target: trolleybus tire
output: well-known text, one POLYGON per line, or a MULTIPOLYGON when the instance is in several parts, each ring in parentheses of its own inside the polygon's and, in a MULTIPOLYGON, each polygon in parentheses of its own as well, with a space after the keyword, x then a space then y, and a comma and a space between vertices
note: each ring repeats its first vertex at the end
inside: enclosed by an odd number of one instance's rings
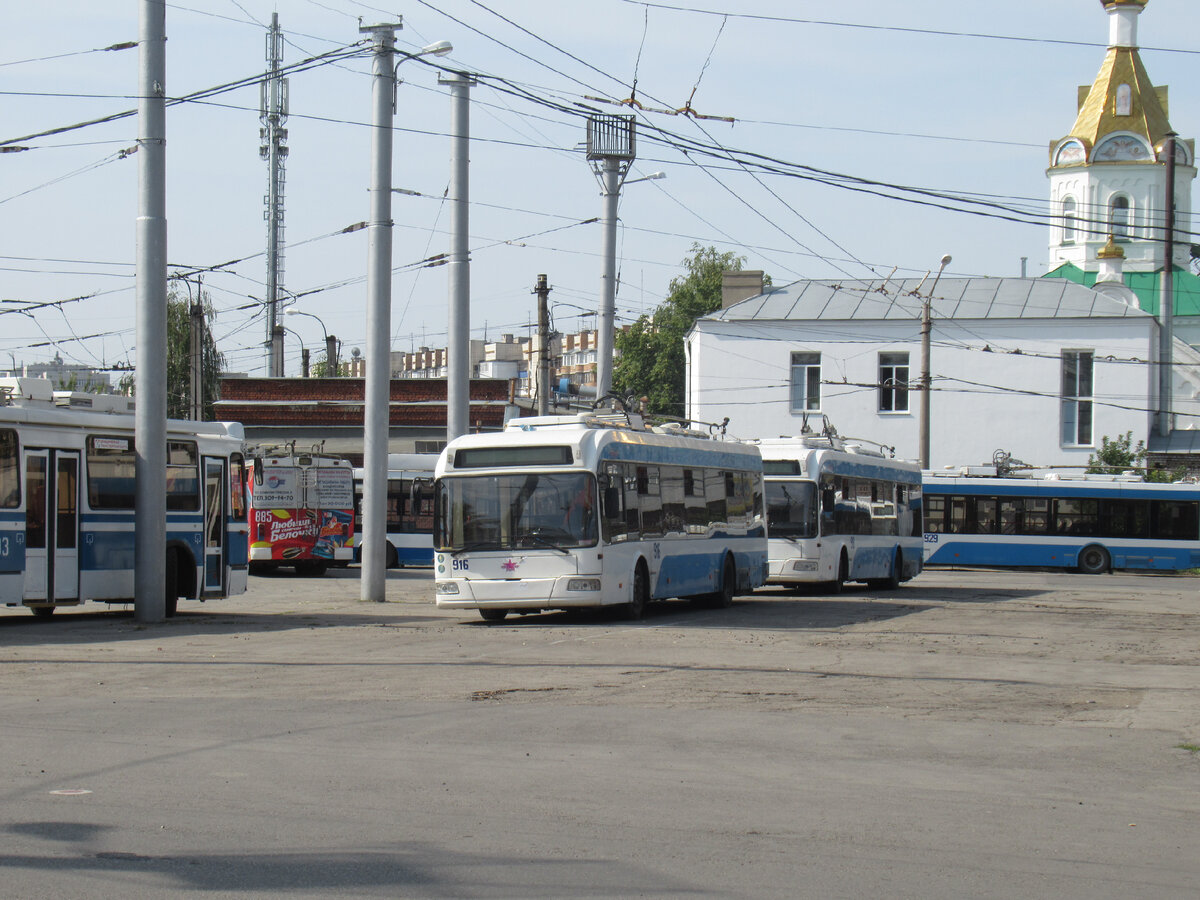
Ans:
POLYGON ((834 580, 827 582, 826 587, 828 593, 835 594, 839 594, 843 592, 849 576, 849 570, 848 559, 843 549, 838 564, 838 573, 834 580))
POLYGON ((398 554, 396 548, 389 542, 387 541, 385 555, 385 569, 392 569, 399 568, 398 554))
POLYGON ((736 569, 732 557, 727 555, 723 563, 720 590, 711 594, 706 595, 702 598, 704 606, 711 608, 729 608, 733 603, 737 587, 736 569))
POLYGON ((637 620, 643 617, 649 598, 649 581, 648 574, 644 561, 639 561, 636 567, 631 585, 631 591, 630 600, 624 605, 623 612, 625 618, 632 620, 637 620))
POLYGON ((179 555, 177 548, 171 547, 166 550, 164 597, 164 616, 168 618, 173 617, 177 611, 179 588, 179 573, 178 569, 179 555))
POLYGON ((1110 570, 1111 558, 1107 550, 1101 546, 1092 544, 1085 547, 1080 551, 1077 561, 1078 570, 1084 574, 1104 574, 1110 570))
POLYGON ((888 577, 868 580, 869 587, 876 589, 896 590, 902 582, 903 562, 901 549, 898 548, 894 551, 888 577))
POLYGON ((482 619, 487 622, 500 622, 504 620, 508 613, 508 609, 502 609, 484 608, 479 610, 482 619))
POLYGON ((54 614, 56 607, 52 605, 48 605, 46 606, 40 606, 30 607, 32 614, 37 618, 49 618, 54 614))

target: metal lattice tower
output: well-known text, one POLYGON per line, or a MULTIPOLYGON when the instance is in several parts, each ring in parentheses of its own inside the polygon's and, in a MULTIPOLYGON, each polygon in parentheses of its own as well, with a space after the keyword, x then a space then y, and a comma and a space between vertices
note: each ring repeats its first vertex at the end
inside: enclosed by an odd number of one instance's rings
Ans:
POLYGON ((276 13, 272 13, 271 28, 266 35, 267 78, 261 83, 260 106, 260 156, 269 162, 268 192, 264 198, 264 219, 267 224, 267 275, 266 357, 268 376, 283 377, 282 330, 279 326, 278 316, 284 269, 284 224, 285 164, 288 153, 286 123, 288 116, 288 79, 280 76, 283 48, 283 38, 276 13))

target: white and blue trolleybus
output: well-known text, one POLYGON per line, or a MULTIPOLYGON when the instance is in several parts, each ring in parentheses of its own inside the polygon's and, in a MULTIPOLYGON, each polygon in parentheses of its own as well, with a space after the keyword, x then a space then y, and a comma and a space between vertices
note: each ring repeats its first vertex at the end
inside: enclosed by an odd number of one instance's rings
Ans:
POLYGON ((927 565, 1002 567, 1047 567, 1073 569, 1088 574, 1100 574, 1116 569, 1151 569, 1171 571, 1200 567, 1200 485, 1152 483, 1135 476, 1046 473, 1039 475, 999 477, 991 467, 971 467, 953 471, 924 473, 924 536, 927 565))
POLYGON ((629 618, 639 618, 649 601, 687 597, 718 608, 731 604, 734 595, 764 584, 767 562, 761 458, 754 444, 716 438, 675 425, 648 427, 636 414, 603 413, 512 420, 502 432, 463 436, 449 443, 438 460, 435 485, 434 535, 436 602, 441 609, 477 609, 486 621, 502 620, 508 613, 599 606, 621 607, 629 618))
MULTIPOLYGON (((393 453, 388 455, 388 473, 386 507, 386 538, 385 559, 387 568, 408 567, 429 567, 433 565, 432 533, 433 527, 433 477, 438 455, 423 453, 393 453)), ((361 467, 354 469, 355 519, 354 559, 361 562, 362 510, 364 471, 361 467)))
POLYGON ((846 581, 864 581, 875 586, 894 587, 918 574, 922 568, 921 470, 917 464, 884 456, 883 451, 832 435, 811 435, 757 441, 763 460, 767 508, 770 568, 768 583, 786 585, 820 583, 837 592, 846 581))
POLYGON ((241 424, 167 420, 166 521, 148 522, 135 514, 135 418, 130 397, 58 391, 46 379, 0 378, 0 599, 7 606, 26 606, 37 616, 50 616, 57 607, 93 601, 133 603, 136 528, 166 529, 166 615, 174 615, 179 597, 203 600, 244 593, 248 577, 248 556, 244 444, 241 424))

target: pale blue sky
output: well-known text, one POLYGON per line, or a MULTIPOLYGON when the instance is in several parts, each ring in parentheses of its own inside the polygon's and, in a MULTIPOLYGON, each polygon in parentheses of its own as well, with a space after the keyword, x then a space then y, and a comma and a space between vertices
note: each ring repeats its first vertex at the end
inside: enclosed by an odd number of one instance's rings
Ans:
MULTIPOLYGON (((663 170, 667 179, 627 186, 621 206, 619 321, 658 303, 694 241, 734 251, 781 283, 801 278, 923 273, 949 252, 954 274, 1016 275, 1025 255, 1030 275, 1045 271, 1046 228, 919 205, 794 177, 806 166, 876 182, 986 197, 1031 220, 1046 216, 1046 147, 1073 124, 1076 86, 1092 81, 1103 59, 1108 20, 1098 0, 842 0, 738 0, 588 0, 418 0, 391 7, 345 0, 188 0, 168 4, 168 95, 177 96, 260 73, 265 68, 263 27, 275 10, 289 39, 285 64, 359 41, 358 24, 403 19, 402 48, 448 39, 456 49, 442 64, 486 76, 472 92, 472 336, 527 333, 537 274, 548 274, 558 329, 575 330, 598 299, 602 266, 600 225, 578 224, 603 212, 597 182, 581 153, 584 120, 551 106, 621 109, 589 98, 627 99, 635 76, 644 114, 632 177, 663 170), (719 155, 722 149, 778 160, 792 175, 747 172, 719 155), (656 112, 686 106, 704 115, 735 118, 735 124, 656 112), (682 152, 684 143, 705 145, 718 156, 682 152)), ((135 361, 133 278, 137 161, 118 154, 136 143, 136 118, 24 141, 30 151, 0 154, 0 300, 70 303, 0 319, 0 361, 34 362, 54 356, 92 365, 135 361)), ((305 295, 297 307, 320 317, 348 348, 364 343, 366 250, 364 233, 330 236, 368 216, 370 61, 365 57, 292 75, 285 288, 305 295)), ((86 52, 137 38, 139 3, 50 2, 8 8, 0 48, 0 141, 134 108, 138 51, 86 52)), ((207 266, 263 252, 266 166, 259 158, 257 86, 168 111, 168 259, 182 266, 207 266)), ((431 68, 411 61, 401 67, 393 183, 426 197, 395 196, 395 264, 401 267, 446 250, 449 100, 431 68)), ((1138 25, 1144 61, 1154 82, 1171 86, 1171 122, 1185 139, 1200 133, 1200 5, 1193 0, 1151 0, 1138 25)), ((262 375, 264 260, 260 255, 204 279, 219 313, 214 329, 233 369, 262 375)), ((395 349, 445 344, 446 269, 401 269, 393 283, 395 349)), ((320 349, 320 327, 304 316, 284 320, 312 349, 320 349)), ((299 371, 299 343, 287 336, 287 372, 299 371)))

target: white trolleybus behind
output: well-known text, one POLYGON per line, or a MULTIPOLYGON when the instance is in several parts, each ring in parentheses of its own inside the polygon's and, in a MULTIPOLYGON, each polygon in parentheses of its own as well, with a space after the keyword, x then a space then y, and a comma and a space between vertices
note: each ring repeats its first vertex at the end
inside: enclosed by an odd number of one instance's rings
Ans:
MULTIPOLYGON (((388 472, 386 510, 386 536, 385 559, 386 568, 409 567, 429 567, 433 565, 432 535, 433 525, 433 478, 438 455, 423 453, 393 453, 388 455, 388 472)), ((364 469, 354 468, 355 532, 354 559, 361 562, 362 509, 364 469)))
POLYGON ((829 435, 760 440, 758 445, 762 455, 766 490, 770 564, 769 583, 787 585, 822 583, 835 592, 847 581, 864 581, 875 586, 895 587, 918 574, 922 568, 921 470, 917 464, 886 457, 881 451, 868 448, 854 441, 829 435))
POLYGON ((165 614, 175 614, 178 598, 205 600, 244 593, 248 574, 244 444, 241 424, 168 420, 166 456, 166 521, 139 520, 135 512, 135 418, 129 397, 54 391, 48 379, 0 379, 0 599, 6 606, 26 606, 37 616, 50 616, 58 606, 73 606, 92 600, 114 603, 133 603, 136 528, 165 529, 165 614))
POLYGON ((637 415, 604 414, 516 419, 502 432, 459 437, 442 452, 436 472, 434 530, 436 601, 439 608, 477 609, 486 621, 502 620, 508 613, 582 607, 621 606, 629 617, 638 618, 651 600, 687 597, 719 608, 730 604, 735 593, 750 590, 764 583, 767 562, 761 458, 754 444, 713 438, 675 426, 646 427, 637 415))

